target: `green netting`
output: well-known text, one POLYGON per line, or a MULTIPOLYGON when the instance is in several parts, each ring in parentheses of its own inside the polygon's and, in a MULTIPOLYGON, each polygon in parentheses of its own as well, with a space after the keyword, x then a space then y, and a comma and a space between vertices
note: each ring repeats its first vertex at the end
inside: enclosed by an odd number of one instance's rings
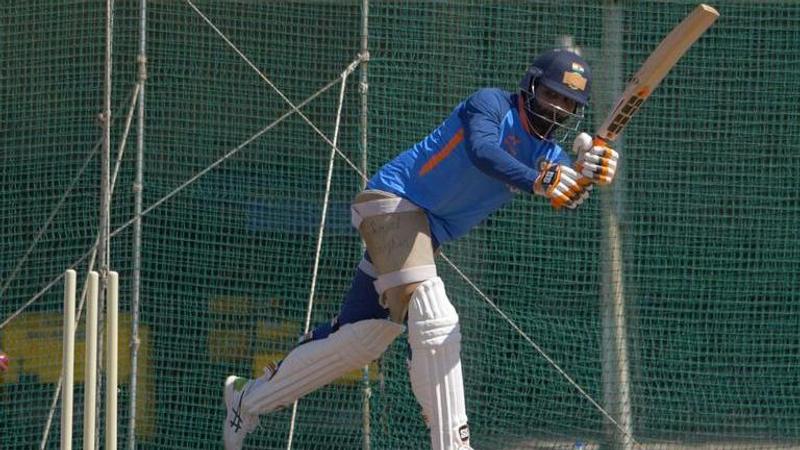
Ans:
MULTIPOLYGON (((554 212, 541 200, 521 196, 464 239, 445 247, 444 253, 593 399, 613 413, 614 392, 606 348, 608 280, 615 274, 623 283, 629 384, 630 430, 642 448, 786 448, 800 445, 800 202, 795 185, 800 176, 800 132, 797 93, 800 89, 800 3, 731 1, 716 5, 722 17, 679 63, 624 132, 621 172, 612 190, 600 191, 575 213, 554 212), (621 266, 614 264, 604 243, 610 209, 619 220, 621 266)), ((331 146, 296 113, 277 121, 292 108, 186 1, 151 1, 147 2, 144 152, 144 208, 174 195, 144 216, 141 251, 140 346, 135 443, 142 449, 220 448, 223 381, 229 372, 258 375, 264 363, 289 351, 304 329, 331 146), (219 162, 213 169, 175 193, 186 181, 219 162)), ((95 1, 8 1, 0 11, 0 243, 0 348, 12 355, 12 371, 0 376, 0 449, 37 449, 48 432, 46 448, 58 448, 60 403, 51 408, 60 372, 62 285, 57 279, 76 260, 82 283, 99 222, 100 147, 105 43, 105 5, 95 1)), ((368 147, 361 146, 359 68, 347 79, 337 146, 357 168, 365 156, 369 174, 434 128, 462 98, 484 85, 514 89, 531 56, 571 35, 596 73, 596 101, 586 128, 599 123, 619 89, 664 36, 695 4, 688 2, 466 1, 374 1, 369 4, 368 147), (601 56, 615 44, 622 53, 618 64, 601 56)), ((617 448, 608 420, 442 259, 439 269, 461 317, 467 404, 475 449, 571 449, 579 440, 591 448, 617 448)), ((195 7, 293 103, 299 104, 335 80, 361 52, 362 1, 200 1, 195 7)), ((292 447, 301 449, 387 449, 426 449, 428 437, 407 380, 405 339, 399 339, 364 378, 358 371, 300 401, 292 447), (368 422, 364 418, 365 386, 370 388, 368 422)), ((334 317, 362 250, 349 223, 348 204, 361 185, 360 175, 337 155, 311 318, 316 324, 334 317)), ((132 218, 136 167, 136 119, 123 151, 112 202, 112 229, 111 265, 121 276, 120 445, 128 445, 131 395, 130 344, 134 258, 132 218)), ((120 147, 136 81, 140 36, 140 1, 116 1, 113 26, 112 157, 120 147)), ((333 139, 339 98, 338 83, 303 106, 302 111, 327 139, 333 139)), ((268 415, 245 448, 286 448, 291 413, 287 410, 268 415)), ((74 447, 81 448, 83 369, 80 361, 76 373, 74 447)), ((82 324, 76 359, 82 358, 82 324)))

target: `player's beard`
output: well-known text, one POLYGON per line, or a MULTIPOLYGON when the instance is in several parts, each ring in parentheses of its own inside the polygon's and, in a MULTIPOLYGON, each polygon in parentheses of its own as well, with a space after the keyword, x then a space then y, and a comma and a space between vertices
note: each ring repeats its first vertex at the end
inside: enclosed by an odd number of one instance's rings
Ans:
POLYGON ((531 134, 545 140, 550 140, 558 142, 562 142, 566 140, 572 132, 577 131, 580 124, 584 116, 584 107, 578 105, 574 111, 569 111, 549 102, 543 102, 531 92, 521 91, 526 116, 531 134))
POLYGON ((547 140, 555 140, 560 141, 566 138, 567 134, 575 128, 577 128, 577 122, 573 127, 570 123, 574 120, 574 115, 562 110, 540 104, 538 101, 533 101, 532 107, 526 109, 530 128, 533 133, 542 139, 547 140), (563 133, 557 132, 562 130, 563 133))

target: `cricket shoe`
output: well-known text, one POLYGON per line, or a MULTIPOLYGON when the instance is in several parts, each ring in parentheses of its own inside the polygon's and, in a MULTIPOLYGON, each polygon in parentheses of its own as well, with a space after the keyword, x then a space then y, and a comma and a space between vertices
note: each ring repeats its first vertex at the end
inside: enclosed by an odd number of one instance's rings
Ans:
POLYGON ((256 429, 259 424, 259 419, 257 415, 252 415, 244 413, 241 409, 242 400, 246 394, 248 389, 256 380, 251 380, 231 375, 225 380, 224 397, 227 413, 224 425, 224 431, 223 433, 225 450, 241 450, 245 437, 256 429))

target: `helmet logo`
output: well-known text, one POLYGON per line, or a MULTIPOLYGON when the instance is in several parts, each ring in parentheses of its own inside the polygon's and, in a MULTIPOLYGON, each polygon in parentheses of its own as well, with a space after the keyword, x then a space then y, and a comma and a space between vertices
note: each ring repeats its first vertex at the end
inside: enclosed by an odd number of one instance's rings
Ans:
POLYGON ((564 72, 562 80, 562 83, 571 89, 576 90, 582 91, 586 89, 587 79, 580 73, 576 71, 572 71, 570 72, 564 72))

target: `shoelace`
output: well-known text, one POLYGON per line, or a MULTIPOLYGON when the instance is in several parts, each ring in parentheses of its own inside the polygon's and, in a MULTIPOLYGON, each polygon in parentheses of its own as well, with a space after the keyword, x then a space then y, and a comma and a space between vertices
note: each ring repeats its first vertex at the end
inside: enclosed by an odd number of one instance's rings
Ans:
POLYGON ((244 391, 240 397, 239 396, 238 408, 231 408, 235 416, 230 422, 230 426, 234 428, 235 432, 239 432, 242 428, 243 420, 240 414, 241 404, 242 400, 244 396, 244 391))
MULTIPOLYGON (((234 415, 234 418, 228 424, 238 433, 243 428, 244 420, 241 416, 240 409, 241 411, 241 404, 246 393, 247 387, 239 398, 238 404, 238 408, 231 408, 234 415)), ((269 362, 264 368, 264 373, 262 376, 268 382, 277 371, 278 365, 273 362, 269 362)))

